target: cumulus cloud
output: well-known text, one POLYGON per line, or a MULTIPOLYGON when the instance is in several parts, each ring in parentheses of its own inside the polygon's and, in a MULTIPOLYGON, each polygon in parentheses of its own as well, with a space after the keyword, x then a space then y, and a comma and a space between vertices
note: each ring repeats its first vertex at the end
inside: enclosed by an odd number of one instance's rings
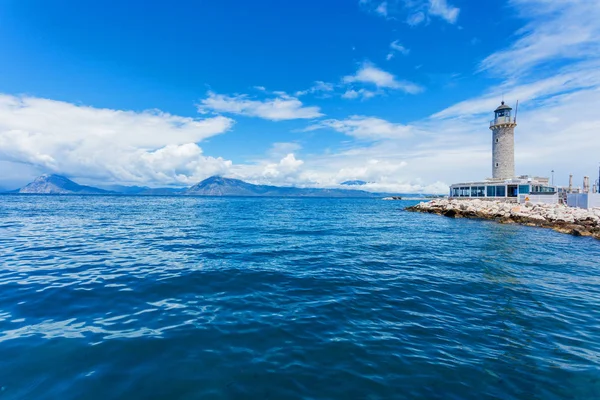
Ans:
POLYGON ((95 108, 40 98, 22 96, 0 95, 0 160, 27 164, 46 172, 64 173, 73 176, 95 177, 115 181, 175 183, 190 182, 205 175, 205 171, 221 171, 229 166, 231 162, 218 158, 204 157, 196 143, 212 136, 226 132, 233 126, 234 120, 220 116, 203 119, 198 119, 173 115, 156 110, 139 112, 95 108))
POLYGON ((261 100, 252 99, 246 95, 237 95, 231 96, 219 94, 209 91, 207 98, 201 100, 198 109, 201 112, 207 112, 226 113, 261 118, 269 120, 276 121, 299 119, 310 119, 323 116, 318 106, 306 106, 298 99, 283 92, 272 92, 278 97, 261 100))
POLYGON ((353 75, 346 76, 343 78, 343 82, 348 83, 357 83, 370 84, 374 85, 378 88, 400 90, 410 94, 416 94, 423 91, 422 87, 414 83, 407 81, 399 80, 392 74, 377 67, 373 64, 369 62, 363 62, 360 66, 356 73, 353 75))
POLYGON ((291 175, 295 175, 298 170, 304 163, 302 160, 298 160, 293 153, 289 153, 277 163, 273 163, 267 164, 264 168, 262 173, 263 177, 270 178, 277 178, 288 177, 291 175))
POLYGON ((360 139, 395 139, 409 136, 415 132, 414 128, 405 125, 392 123, 383 119, 371 117, 355 115, 343 120, 331 119, 320 121, 319 123, 309 126, 305 131, 312 131, 322 129, 329 128, 341 133, 360 139))

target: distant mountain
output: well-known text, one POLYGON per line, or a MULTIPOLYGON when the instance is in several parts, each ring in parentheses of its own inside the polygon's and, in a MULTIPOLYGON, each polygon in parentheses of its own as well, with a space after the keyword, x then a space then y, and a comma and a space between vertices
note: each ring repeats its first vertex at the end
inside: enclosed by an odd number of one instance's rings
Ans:
POLYGON ((18 193, 35 194, 114 194, 114 192, 88 186, 80 185, 63 176, 51 174, 47 174, 39 177, 24 187, 18 190, 18 193))
POLYGON ((366 185, 367 183, 367 182, 360 180, 350 180, 348 181, 342 182, 341 185, 352 186, 359 186, 366 185))
POLYGON ((95 187, 80 185, 60 175, 42 175, 15 193, 44 194, 101 194, 124 195, 178 195, 201 196, 242 196, 265 197, 333 197, 344 198, 356 197, 363 198, 388 196, 388 194, 370 192, 352 189, 331 189, 284 187, 265 185, 255 185, 236 179, 225 178, 217 176, 210 177, 189 188, 152 188, 136 186, 121 186, 117 185, 107 186, 103 189, 95 187))
POLYGON ((379 197, 378 194, 357 190, 331 189, 298 188, 292 187, 281 187, 265 185, 255 185, 240 180, 213 176, 191 187, 182 194, 186 195, 205 196, 256 196, 291 197, 379 197))

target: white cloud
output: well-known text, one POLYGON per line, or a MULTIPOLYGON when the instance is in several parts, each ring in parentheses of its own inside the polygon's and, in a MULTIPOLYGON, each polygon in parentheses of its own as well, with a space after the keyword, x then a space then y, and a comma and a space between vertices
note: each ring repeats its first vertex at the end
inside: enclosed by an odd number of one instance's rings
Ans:
POLYGON ((438 16, 450 23, 453 24, 455 23, 458 17, 460 11, 459 9, 448 4, 446 0, 429 0, 429 14, 431 15, 438 16))
POLYGON ((419 11, 419 12, 414 13, 410 14, 406 20, 406 23, 411 26, 416 26, 422 23, 425 19, 425 15, 424 13, 419 11))
POLYGON ((306 90, 301 91, 297 91, 295 94, 297 97, 302 96, 308 94, 321 93, 325 93, 334 91, 335 88, 333 84, 322 81, 316 81, 313 86, 306 90))
POLYGON ((269 120, 276 121, 298 119, 310 119, 319 117, 324 115, 320 111, 319 107, 313 106, 304 106, 302 102, 296 98, 288 95, 283 92, 273 92, 278 97, 262 100, 252 100, 246 95, 239 95, 231 96, 223 95, 212 92, 208 92, 208 97, 201 100, 198 108, 200 112, 212 111, 218 113, 228 113, 253 117, 257 117, 269 120))
POLYGON ((348 89, 343 95, 342 93, 342 98, 349 99, 354 99, 359 97, 360 95, 358 91, 352 89, 348 89))
POLYGON ((296 159, 294 153, 289 153, 277 163, 273 163, 267 164, 264 168, 262 173, 263 177, 270 178, 277 178, 288 177, 292 175, 296 175, 297 172, 304 162, 301 160, 296 159))
POLYGON ((408 55, 410 51, 410 50, 401 45, 397 39, 390 44, 390 48, 404 55, 408 55))
POLYGON ((346 90, 342 95, 341 97, 345 99, 355 99, 361 97, 364 99, 368 99, 373 97, 377 95, 378 93, 379 92, 370 91, 363 88, 358 90, 350 89, 346 90))
POLYGON ((488 113, 498 105, 499 100, 504 96, 508 99, 519 100, 524 104, 537 99, 543 99, 578 90, 596 87, 600 86, 600 62, 570 65, 556 71, 555 75, 548 78, 536 80, 532 82, 518 84, 514 81, 508 81, 498 86, 481 96, 460 102, 433 115, 434 118, 445 118, 488 113))
POLYGON ((480 68, 504 76, 521 76, 533 71, 540 73, 540 67, 548 63, 567 62, 588 59, 599 59, 600 49, 600 2, 587 0, 552 1, 546 0, 510 0, 511 4, 519 13, 522 17, 527 18, 530 22, 517 32, 517 39, 509 48, 492 54, 482 61, 480 68))
POLYGON ((115 181, 175 183, 190 182, 204 175, 208 172, 226 169, 231 162, 222 159, 202 156, 202 150, 195 144, 206 138, 223 133, 231 128, 235 121, 221 116, 203 119, 176 116, 158 111, 137 112, 95 108, 41 98, 0 95, 0 160, 31 165, 44 172, 52 172, 115 181))
POLYGON ((408 55, 410 52, 410 50, 400 44, 398 40, 394 40, 390 45, 391 50, 388 54, 386 58, 388 61, 392 59, 396 53, 396 52, 401 54, 404 55, 408 55))
POLYGON ((394 89, 403 91, 410 94, 415 94, 423 91, 422 87, 414 83, 407 81, 399 80, 392 74, 378 68, 373 64, 369 62, 364 62, 359 68, 355 75, 346 76, 343 78, 343 82, 348 83, 355 83, 372 84, 380 88, 394 89))
POLYGON ((405 19, 408 25, 415 26, 430 20, 430 16, 437 17, 451 24, 455 24, 460 13, 460 9, 448 3, 448 0, 404 0, 391 2, 391 7, 387 1, 381 2, 374 0, 359 0, 359 5, 367 11, 388 19, 393 19, 400 15, 402 19, 405 19))
POLYGON ((388 11, 387 2, 383 2, 379 4, 375 10, 375 12, 381 15, 382 16, 387 17, 388 15, 388 11))
POLYGON ((361 139, 395 139, 405 137, 415 133, 414 129, 405 125, 392 123, 388 121, 378 118, 355 115, 343 120, 332 119, 320 121, 319 123, 309 126, 305 131, 311 131, 321 129, 330 128, 338 132, 361 139))

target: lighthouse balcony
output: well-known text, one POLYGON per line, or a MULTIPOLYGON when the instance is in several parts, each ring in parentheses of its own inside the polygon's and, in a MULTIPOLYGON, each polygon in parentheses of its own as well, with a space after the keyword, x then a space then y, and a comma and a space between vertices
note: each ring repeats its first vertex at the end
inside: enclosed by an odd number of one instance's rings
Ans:
POLYGON ((500 116, 490 121, 490 127, 497 125, 508 124, 512 124, 516 123, 515 118, 510 116, 500 116))

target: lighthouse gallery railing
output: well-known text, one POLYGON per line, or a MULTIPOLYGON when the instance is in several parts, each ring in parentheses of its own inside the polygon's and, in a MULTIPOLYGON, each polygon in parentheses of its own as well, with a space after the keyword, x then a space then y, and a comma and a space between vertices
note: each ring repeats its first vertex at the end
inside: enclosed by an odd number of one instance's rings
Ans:
POLYGON ((499 117, 494 119, 490 121, 490 127, 499 124, 506 124, 515 123, 515 118, 510 116, 502 116, 504 117, 499 117))

